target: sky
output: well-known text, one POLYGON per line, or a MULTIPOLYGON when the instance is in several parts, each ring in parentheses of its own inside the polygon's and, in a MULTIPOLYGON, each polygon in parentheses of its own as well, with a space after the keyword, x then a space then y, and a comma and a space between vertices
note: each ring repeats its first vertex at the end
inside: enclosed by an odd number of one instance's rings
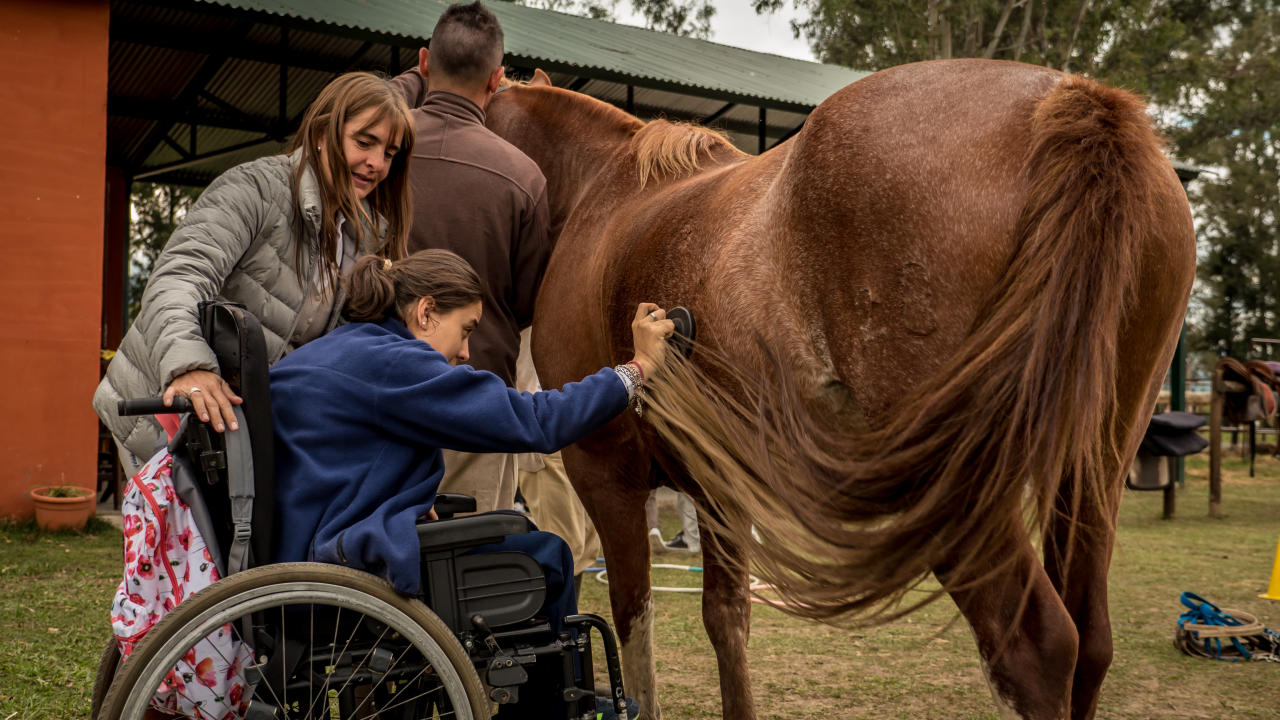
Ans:
MULTIPOLYGON (((712 35, 709 39, 715 42, 747 49, 807 60, 815 59, 805 40, 794 38, 789 22, 798 15, 789 1, 780 12, 766 15, 757 15, 751 6, 750 0, 715 0, 716 13, 712 21, 712 35)), ((624 24, 643 26, 643 19, 631 10, 628 0, 622 0, 616 7, 617 22, 624 24)))

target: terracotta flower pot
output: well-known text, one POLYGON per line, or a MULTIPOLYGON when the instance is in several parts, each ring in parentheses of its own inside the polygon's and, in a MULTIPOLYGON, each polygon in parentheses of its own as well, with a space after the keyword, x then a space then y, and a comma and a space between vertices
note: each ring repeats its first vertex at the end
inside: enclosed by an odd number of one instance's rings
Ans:
POLYGON ((96 505, 95 493, 91 489, 79 487, 61 486, 58 489, 69 494, 62 497, 49 494, 55 488, 43 487, 32 488, 29 493, 35 504, 36 520, 39 527, 49 530, 70 529, 82 529, 94 513, 96 505))

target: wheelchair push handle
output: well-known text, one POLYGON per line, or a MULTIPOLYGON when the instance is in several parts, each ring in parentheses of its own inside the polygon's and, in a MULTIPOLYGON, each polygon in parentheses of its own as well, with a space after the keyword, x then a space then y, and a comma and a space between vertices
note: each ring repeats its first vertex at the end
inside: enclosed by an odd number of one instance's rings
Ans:
POLYGON ((188 398, 181 396, 175 396, 171 406, 165 406, 161 398, 139 398, 120 400, 117 409, 120 416, 166 414, 177 414, 189 412, 193 409, 188 398))

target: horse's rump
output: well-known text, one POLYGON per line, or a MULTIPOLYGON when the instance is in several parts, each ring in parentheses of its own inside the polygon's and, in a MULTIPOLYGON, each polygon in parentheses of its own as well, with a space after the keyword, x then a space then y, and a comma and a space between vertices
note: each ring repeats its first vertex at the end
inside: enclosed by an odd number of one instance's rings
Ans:
POLYGON ((1043 529, 1060 492, 1080 503, 1110 503, 1117 474, 1136 446, 1135 425, 1164 368, 1190 288, 1195 248, 1184 198, 1139 99, 1091 81, 1011 63, 929 63, 871 75, 825 102, 787 149, 780 176, 766 191, 781 222, 769 227, 766 250, 784 271, 780 295, 808 313, 712 320, 714 343, 695 363, 654 382, 650 421, 704 493, 714 528, 753 550, 760 573, 794 601, 790 611, 818 617, 897 614, 902 593, 935 569, 948 568, 946 591, 971 586, 1002 571, 1013 558, 994 552, 1025 519, 1043 529), (841 393, 876 426, 872 432, 851 432, 822 410, 824 400, 841 393), (818 367, 791 352, 810 339, 818 367), (1125 350, 1139 357, 1136 367, 1119 367, 1118 355, 1125 350), (797 327, 774 332, 792 316, 797 327), (1125 347, 1141 337, 1151 348, 1125 347))

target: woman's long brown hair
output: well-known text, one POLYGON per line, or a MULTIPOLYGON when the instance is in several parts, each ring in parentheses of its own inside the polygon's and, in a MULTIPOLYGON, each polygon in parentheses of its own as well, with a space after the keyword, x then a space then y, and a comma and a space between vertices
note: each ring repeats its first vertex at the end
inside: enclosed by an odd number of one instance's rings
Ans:
POLYGON ((411 199, 408 187, 408 163, 415 135, 412 117, 400 94, 388 80, 368 72, 353 72, 338 76, 326 86, 308 108, 289 148, 291 153, 300 150, 302 160, 294 170, 291 183, 293 193, 295 228, 295 268, 304 281, 306 250, 300 191, 302 178, 308 166, 312 168, 319 186, 322 206, 319 251, 323 281, 321 291, 327 291, 337 287, 338 269, 334 259, 340 242, 336 218, 339 212, 346 218, 359 246, 370 244, 369 229, 385 229, 386 241, 379 251, 380 255, 396 260, 405 257, 408 233, 412 218, 411 199), (370 124, 391 120, 391 139, 399 137, 399 150, 392 159, 387 175, 367 197, 367 206, 356 197, 344 151, 344 132, 347 121, 371 108, 376 110, 370 124))

